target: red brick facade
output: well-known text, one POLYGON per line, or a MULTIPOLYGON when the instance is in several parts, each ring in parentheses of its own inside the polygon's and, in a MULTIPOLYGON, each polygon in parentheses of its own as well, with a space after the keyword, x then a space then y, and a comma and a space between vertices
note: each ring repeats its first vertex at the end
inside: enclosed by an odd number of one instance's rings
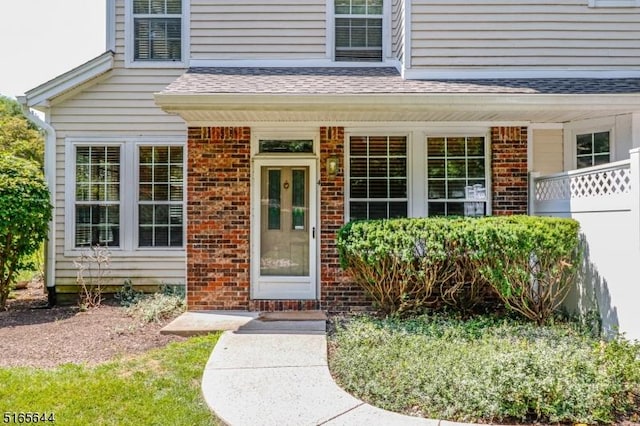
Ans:
POLYGON ((528 210, 528 172, 527 127, 492 127, 491 132, 491 162, 492 184, 492 215, 526 214, 528 210))
POLYGON ((250 275, 250 167, 251 163, 250 132, 249 127, 223 127, 219 128, 188 128, 187 224, 187 300, 189 310, 228 309, 244 310, 249 308, 250 275))
POLYGON ((321 127, 320 132, 320 207, 321 241, 320 245, 321 309, 331 311, 345 311, 370 308, 371 304, 360 287, 354 284, 350 283, 340 267, 339 257, 336 246, 337 231, 344 223, 345 199, 344 154, 345 150, 344 127, 321 127), (327 175, 327 160, 331 157, 337 157, 340 162, 339 172, 334 178, 327 175))
MULTIPOLYGON (((187 297, 189 310, 231 309, 269 311, 321 309, 334 312, 370 309, 371 304, 360 287, 350 282, 340 267, 336 243, 337 230, 344 224, 345 200, 345 144, 344 127, 321 127, 319 152, 320 202, 320 300, 250 300, 251 130, 247 127, 208 127, 203 128, 189 128, 188 138, 187 219, 187 297), (329 176, 327 172, 327 159, 337 157, 340 162, 337 176, 329 176)), ((491 146, 493 215, 527 213, 527 127, 493 127, 491 146)))

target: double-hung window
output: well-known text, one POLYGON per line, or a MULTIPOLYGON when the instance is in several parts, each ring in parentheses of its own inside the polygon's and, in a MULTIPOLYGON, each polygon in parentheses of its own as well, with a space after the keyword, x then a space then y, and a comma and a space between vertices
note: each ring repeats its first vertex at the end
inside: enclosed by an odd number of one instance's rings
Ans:
POLYGON ((350 220, 391 218, 407 216, 408 209, 407 136, 350 136, 349 141, 349 181, 348 185, 349 197, 348 207, 350 220))
POLYGON ((335 0, 335 61, 382 61, 383 53, 382 43, 383 37, 383 0, 335 0))
POLYGON ((102 245, 116 247, 120 247, 120 184, 121 148, 118 144, 113 146, 75 146, 75 155, 75 228, 74 243, 75 247, 85 247, 97 245, 102 245))
POLYGON ((444 216, 448 215, 467 216, 482 216, 488 214, 488 196, 487 157, 484 137, 472 137, 427 137, 427 172, 428 214, 432 216, 444 216))
POLYGON ((68 174, 76 178, 68 180, 68 188, 72 192, 66 205, 71 213, 65 222, 69 231, 66 248, 72 250, 98 245, 110 247, 125 252, 156 249, 184 249, 184 219, 185 209, 184 172, 184 149, 183 144, 126 140, 93 143, 71 142, 67 151, 73 164, 73 173, 68 174))
POLYGON ((183 148, 179 146, 139 146, 138 211, 138 243, 139 247, 183 247, 183 203, 184 189, 183 176, 184 172, 183 163, 183 148))
POLYGON ((182 61, 182 47, 182 17, 183 9, 182 0, 133 0, 133 42, 134 46, 133 57, 134 61, 182 61))

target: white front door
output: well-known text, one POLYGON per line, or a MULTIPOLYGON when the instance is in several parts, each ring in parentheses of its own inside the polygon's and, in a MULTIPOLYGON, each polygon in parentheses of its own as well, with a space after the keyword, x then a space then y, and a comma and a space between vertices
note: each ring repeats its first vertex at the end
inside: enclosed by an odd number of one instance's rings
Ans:
POLYGON ((257 299, 316 299, 316 252, 317 248, 316 211, 316 177, 315 160, 299 159, 271 159, 255 159, 253 180, 252 253, 252 298, 257 299))

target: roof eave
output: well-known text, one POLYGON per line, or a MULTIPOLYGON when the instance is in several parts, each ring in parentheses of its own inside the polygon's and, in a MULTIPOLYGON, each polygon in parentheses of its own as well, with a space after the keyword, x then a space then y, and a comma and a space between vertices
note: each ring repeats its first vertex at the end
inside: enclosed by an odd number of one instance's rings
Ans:
POLYGON ((48 107, 50 100, 91 80, 107 72, 113 68, 114 64, 114 52, 110 51, 106 52, 71 70, 26 92, 24 97, 27 106, 35 109, 48 107))

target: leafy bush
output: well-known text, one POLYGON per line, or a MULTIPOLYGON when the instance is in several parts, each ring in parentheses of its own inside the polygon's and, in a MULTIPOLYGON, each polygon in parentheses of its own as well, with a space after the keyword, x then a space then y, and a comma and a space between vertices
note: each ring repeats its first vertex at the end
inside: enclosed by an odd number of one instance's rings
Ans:
POLYGON ((141 300, 144 296, 144 292, 136 290, 133 285, 130 279, 126 279, 123 284, 123 285, 114 296, 116 300, 119 300, 121 305, 125 307, 128 307, 135 304, 141 300))
POLYGON ((166 319, 171 318, 185 311, 186 307, 185 299, 184 286, 174 286, 166 285, 162 287, 161 291, 150 295, 141 296, 135 303, 131 303, 127 308, 130 315, 145 322, 160 322, 166 319))
POLYGON ((546 322, 565 299, 568 292, 576 277, 579 260, 579 225, 575 220, 544 217, 513 216, 484 218, 476 230, 477 251, 480 262, 480 271, 486 280, 494 289, 507 306, 539 324, 546 322))
POLYGON ((483 316, 468 321, 442 316, 423 316, 411 320, 358 318, 338 327, 336 334, 330 340, 330 366, 333 374, 344 388, 373 405, 394 411, 426 417, 469 422, 534 422, 611 423, 622 420, 637 420, 640 415, 640 344, 618 339, 608 343, 602 342, 574 324, 557 324, 542 327, 517 320, 483 316))
POLYGON ((29 266, 29 256, 38 250, 46 237, 52 209, 49 200, 49 193, 41 171, 35 163, 0 153, 0 309, 4 309, 9 292, 18 271, 29 266))
POLYGON ((540 323, 546 321, 563 300, 576 273, 578 254, 578 223, 569 219, 512 216, 474 219, 466 218, 422 218, 351 222, 340 230, 337 243, 342 266, 373 298, 385 313, 400 313, 445 304, 451 305, 460 310, 467 311, 479 304, 487 301, 488 292, 493 290, 507 306, 540 323))

